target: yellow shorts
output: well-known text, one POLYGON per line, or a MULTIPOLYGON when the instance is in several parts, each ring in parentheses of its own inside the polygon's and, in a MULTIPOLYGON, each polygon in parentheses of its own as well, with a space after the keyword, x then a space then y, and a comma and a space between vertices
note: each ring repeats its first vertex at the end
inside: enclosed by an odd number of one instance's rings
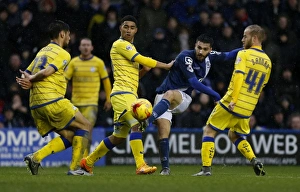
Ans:
POLYGON ((114 135, 121 138, 125 138, 129 135, 130 128, 140 123, 132 116, 131 109, 131 104, 137 99, 135 95, 131 94, 118 94, 112 96, 111 99, 112 106, 114 111, 114 123, 115 123, 113 135, 114 135), (127 110, 126 114, 123 110, 127 110))
POLYGON ((38 131, 43 137, 47 135, 48 133, 52 131, 64 129, 66 127, 74 120, 75 116, 75 114, 78 110, 78 108, 73 105, 68 99, 62 99, 55 102, 39 108, 33 109, 32 108, 31 113, 37 127, 38 131))
POLYGON ((230 113, 225 109, 218 103, 213 110, 208 119, 206 124, 207 124, 211 125, 213 129, 222 131, 226 129, 230 129, 232 131, 242 135, 247 135, 250 133, 250 129, 249 122, 250 118, 241 118, 234 115, 230 113))
POLYGON ((86 119, 91 123, 92 127, 94 127, 97 119, 98 110, 98 106, 77 106, 79 110, 86 119))

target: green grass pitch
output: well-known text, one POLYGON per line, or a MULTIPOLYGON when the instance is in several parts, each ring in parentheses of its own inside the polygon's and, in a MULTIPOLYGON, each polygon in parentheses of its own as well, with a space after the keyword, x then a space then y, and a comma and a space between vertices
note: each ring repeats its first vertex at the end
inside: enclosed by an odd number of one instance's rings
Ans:
POLYGON ((193 177, 191 175, 199 171, 200 166, 174 165, 171 166, 171 176, 163 176, 159 175, 160 167, 157 172, 151 175, 135 175, 135 166, 131 165, 125 166, 113 166, 95 167, 93 176, 67 176, 68 167, 48 168, 39 169, 39 175, 33 176, 27 171, 25 167, 0 167, 0 192, 74 192, 78 191, 87 192, 136 192, 201 192, 266 192, 296 192, 300 191, 300 166, 264 166, 267 172, 266 176, 260 177, 256 176, 250 165, 240 166, 231 165, 229 166, 213 166, 213 175, 208 177, 193 177))

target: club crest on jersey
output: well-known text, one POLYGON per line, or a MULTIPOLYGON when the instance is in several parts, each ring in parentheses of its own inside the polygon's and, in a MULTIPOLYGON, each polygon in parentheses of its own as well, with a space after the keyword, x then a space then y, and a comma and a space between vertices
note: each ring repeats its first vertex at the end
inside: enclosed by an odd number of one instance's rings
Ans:
POLYGON ((189 65, 191 65, 193 63, 193 59, 190 57, 185 57, 185 63, 189 65))
POLYGON ((63 66, 67 65, 68 61, 67 63, 67 60, 63 60, 63 66))
POLYGON ((90 70, 91 72, 95 72, 95 67, 91 67, 90 70))
POLYGON ((127 45, 126 48, 126 50, 133 50, 133 48, 129 45, 127 45))
POLYGON ((235 62, 235 64, 238 64, 243 60, 239 57, 238 57, 235 62))

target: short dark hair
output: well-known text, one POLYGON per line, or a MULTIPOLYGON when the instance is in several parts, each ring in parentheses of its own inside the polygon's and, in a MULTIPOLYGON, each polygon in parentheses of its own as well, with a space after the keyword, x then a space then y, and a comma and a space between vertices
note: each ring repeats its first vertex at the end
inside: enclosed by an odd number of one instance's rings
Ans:
POLYGON ((53 39, 58 38, 59 34, 62 31, 66 31, 64 32, 70 31, 69 25, 66 23, 60 20, 56 20, 50 24, 48 28, 48 32, 51 39, 53 39))
POLYGON ((80 45, 82 40, 86 40, 91 42, 93 44, 91 39, 88 37, 82 37, 81 39, 80 37, 79 43, 80 41, 80 45))
POLYGON ((135 23, 137 26, 137 20, 134 16, 130 15, 128 15, 124 16, 121 20, 121 25, 126 21, 131 21, 135 23))
POLYGON ((207 34, 201 34, 201 35, 197 37, 196 42, 200 41, 201 42, 205 43, 209 43, 211 47, 213 46, 214 42, 213 38, 207 34))

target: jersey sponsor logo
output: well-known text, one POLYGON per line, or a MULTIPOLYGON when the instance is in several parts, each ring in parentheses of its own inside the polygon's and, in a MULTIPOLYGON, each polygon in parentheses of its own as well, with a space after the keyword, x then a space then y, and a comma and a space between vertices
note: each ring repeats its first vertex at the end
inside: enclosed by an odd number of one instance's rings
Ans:
POLYGON ((133 50, 133 48, 129 45, 127 45, 126 48, 126 50, 133 50))

